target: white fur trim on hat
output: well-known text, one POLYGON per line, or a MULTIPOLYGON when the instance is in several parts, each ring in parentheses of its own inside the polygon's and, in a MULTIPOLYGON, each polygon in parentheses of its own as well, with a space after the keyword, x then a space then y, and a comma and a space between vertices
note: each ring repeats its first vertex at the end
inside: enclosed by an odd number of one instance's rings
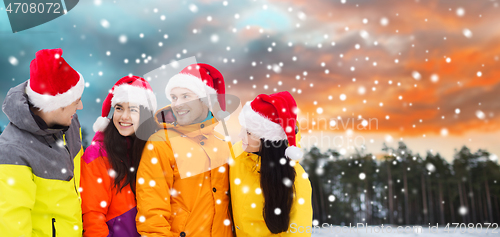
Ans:
POLYGON ((199 78, 191 74, 179 73, 171 78, 168 83, 165 89, 166 96, 171 102, 172 100, 170 94, 171 90, 178 87, 181 88, 185 88, 190 90, 201 98, 207 97, 212 94, 217 94, 214 88, 207 85, 199 78))
POLYGON ((152 91, 140 87, 127 84, 123 84, 115 87, 113 93, 113 97, 111 101, 111 107, 114 107, 118 103, 132 102, 142 106, 151 111, 156 111, 157 106, 157 102, 156 97, 152 91))
POLYGON ((303 153, 301 149, 295 146, 290 146, 286 148, 285 152, 285 156, 288 157, 293 160, 300 161, 302 160, 304 154, 303 153))
POLYGON ((266 117, 253 110, 251 107, 250 102, 247 102, 243 107, 239 115, 239 120, 240 124, 244 127, 251 133, 261 138, 272 141, 287 140, 287 136, 281 125, 271 121, 266 117))
POLYGON ((110 122, 110 119, 109 119, 105 117, 99 117, 93 125, 93 131, 95 132, 99 131, 103 132, 110 122))
POLYGON ((78 83, 70 89, 62 94, 58 94, 54 96, 45 94, 40 94, 32 90, 30 86, 30 82, 28 79, 28 84, 26 88, 26 92, 28 96, 29 100, 33 106, 40 109, 45 112, 50 112, 70 105, 82 96, 84 90, 85 84, 83 76, 79 73, 78 73, 80 77, 78 83))

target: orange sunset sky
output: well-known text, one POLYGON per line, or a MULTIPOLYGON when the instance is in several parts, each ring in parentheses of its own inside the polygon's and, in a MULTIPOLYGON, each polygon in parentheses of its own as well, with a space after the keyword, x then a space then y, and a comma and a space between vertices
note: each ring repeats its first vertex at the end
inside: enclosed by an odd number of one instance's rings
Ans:
MULTIPOLYGON (((441 153, 448 161, 453 157, 454 149, 466 145, 474 149, 482 148, 496 154, 500 153, 499 141, 500 77, 499 57, 500 51, 500 12, 497 1, 348 1, 344 4, 340 1, 295 1, 292 11, 286 14, 297 15, 298 19, 283 28, 291 28, 281 35, 280 29, 271 29, 278 39, 261 40, 266 43, 257 54, 267 54, 255 61, 257 66, 242 70, 243 75, 235 75, 229 71, 229 77, 242 78, 235 84, 226 79, 230 87, 228 91, 240 96, 244 100, 250 100, 259 93, 271 93, 274 89, 291 91, 299 104, 301 125, 304 134, 303 145, 309 147, 315 143, 321 148, 334 148, 330 139, 336 136, 354 139, 359 136, 358 145, 364 139, 368 152, 379 153, 383 142, 394 147, 401 138, 414 151, 424 155, 427 150, 441 153), (371 129, 358 129, 363 120, 370 121, 371 129), (277 71, 272 69, 281 62, 283 66, 277 71), (378 129, 374 128, 375 121, 378 121, 378 129)), ((246 40, 262 37, 257 30, 250 29, 240 36, 246 40)), ((354 151, 345 142, 339 149, 345 148, 347 154, 354 151)), ((288 5, 283 1, 271 1, 277 5, 288 5)))
MULTIPOLYGON (((1 55, 0 68, 4 74, 1 80, 0 99, 4 98, 8 89, 29 78, 29 64, 38 49, 63 47, 65 59, 84 76, 88 83, 83 96, 84 110, 78 112, 82 126, 88 131, 88 141, 93 137, 92 124, 100 114, 102 102, 113 84, 120 78, 130 73, 141 76, 175 60, 180 60, 194 56, 198 62, 209 63, 219 69, 225 77, 227 94, 237 95, 243 103, 262 93, 268 94, 279 91, 290 91, 296 100, 300 110, 299 118, 302 129, 302 146, 306 148, 316 145, 322 149, 335 148, 347 156, 364 144, 368 152, 381 156, 383 142, 394 148, 401 138, 413 151, 425 156, 426 151, 438 152, 451 162, 455 150, 465 145, 475 151, 482 148, 494 154, 489 158, 496 159, 500 152, 500 0, 245 0, 239 1, 201 0, 197 1, 83 1, 66 15, 24 33, 11 34, 8 24, 0 25, 1 55)), ((236 142, 239 129, 237 110, 228 122, 232 139, 236 142)), ((164 87, 154 88, 158 98, 164 96, 164 87)), ((0 112, 0 125, 7 125, 7 117, 0 112)), ((1 22, 7 22, 7 15, 0 15, 1 22)))

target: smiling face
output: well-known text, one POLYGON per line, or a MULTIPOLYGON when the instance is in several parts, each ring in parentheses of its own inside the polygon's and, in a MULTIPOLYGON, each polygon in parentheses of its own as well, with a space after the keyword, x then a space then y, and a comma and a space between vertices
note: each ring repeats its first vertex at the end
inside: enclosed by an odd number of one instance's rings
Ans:
POLYGON ((242 140, 242 147, 245 152, 259 152, 260 150, 261 144, 261 140, 256 136, 249 132, 248 131, 245 127, 242 127, 240 131, 239 136, 242 140))
POLYGON ((172 89, 170 95, 172 99, 172 110, 176 118, 179 125, 183 126, 202 122, 203 120, 207 118, 208 110, 208 106, 203 103, 195 93, 188 89, 184 88, 177 88, 172 89))
POLYGON ((135 132, 139 126, 140 116, 140 110, 138 105, 134 103, 128 103, 117 103, 114 108, 113 118, 113 122, 119 133, 123 136, 131 136, 135 134, 135 132))

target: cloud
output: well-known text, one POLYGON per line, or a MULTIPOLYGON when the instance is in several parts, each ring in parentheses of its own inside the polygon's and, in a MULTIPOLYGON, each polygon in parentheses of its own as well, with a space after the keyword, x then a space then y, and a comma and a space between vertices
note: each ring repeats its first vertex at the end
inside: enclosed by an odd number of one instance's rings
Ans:
MULTIPOLYGON (((227 93, 239 96, 242 101, 249 101, 262 92, 269 94, 275 91, 291 91, 301 109, 301 116, 310 115, 311 120, 343 118, 376 118, 379 123, 377 133, 417 137, 427 134, 439 134, 443 127, 447 128, 451 137, 473 131, 486 133, 498 131, 500 80, 498 68, 500 52, 500 26, 492 23, 500 21, 494 1, 402 1, 398 0, 378 1, 322 1, 318 0, 270 1, 264 3, 256 1, 229 1, 226 7, 219 1, 193 1, 199 11, 192 13, 188 3, 145 2, 138 5, 132 1, 97 6, 82 2, 70 13, 36 29, 46 33, 20 33, 14 36, 1 35, 0 56, 0 69, 4 74, 1 83, 0 96, 4 96, 8 89, 29 78, 29 63, 38 49, 45 48, 63 47, 68 62, 83 74, 90 85, 84 92, 84 113, 80 116, 83 126, 90 127, 100 113, 100 105, 95 98, 103 98, 118 79, 130 73, 140 76, 164 64, 196 55, 198 61, 212 64, 222 71, 226 79, 227 93), (20 63, 15 67, 8 62, 9 56, 16 56, 20 63), (128 39, 127 44, 118 44, 118 37, 124 33, 128 39), (108 30, 101 27, 102 18, 110 23, 108 30), (460 7, 465 10, 464 16, 458 16, 455 11, 460 7), (480 109, 486 117, 480 120, 475 114, 480 109), (414 70, 422 76, 418 81, 412 77, 414 70), (464 36, 463 29, 468 29, 472 34, 471 38, 464 36), (434 82, 429 78, 434 74, 438 75, 438 80, 434 82), (325 111, 319 115, 315 112, 319 106, 325 111), (380 24, 383 17, 389 21, 387 25, 380 24), (272 67, 282 64, 281 69, 276 72, 272 67), (343 101, 338 98, 343 93, 347 98, 343 101), (104 71, 104 76, 98 76, 98 71, 104 71), (366 93, 358 93, 361 86, 366 93), (453 111, 460 107, 460 115, 453 111), (219 41, 211 40, 215 34, 219 41), (144 58, 152 57, 146 64, 144 58)), ((155 88, 159 94, 163 96, 163 88, 155 88)), ((6 125, 6 117, 0 113, 0 118, 6 125)))

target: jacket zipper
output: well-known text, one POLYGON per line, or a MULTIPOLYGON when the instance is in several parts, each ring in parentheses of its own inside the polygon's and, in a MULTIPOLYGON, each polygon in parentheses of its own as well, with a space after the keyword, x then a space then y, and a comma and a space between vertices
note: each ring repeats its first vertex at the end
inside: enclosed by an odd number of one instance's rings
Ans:
MULTIPOLYGON (((63 139, 64 145, 70 157, 70 159, 74 166, 74 157, 72 157, 72 156, 67 145, 65 137, 65 133, 63 131, 63 139)), ((79 195, 77 188, 76 182, 75 179, 75 175, 76 175, 74 171, 73 172, 73 178, 74 188, 77 195, 79 195)))
POLYGON ((56 237, 56 233, 55 224, 56 221, 55 218, 52 218, 52 237, 56 237))
MULTIPOLYGON (((63 139, 63 144, 69 156, 72 163, 74 164, 74 157, 72 157, 72 156, 67 145, 65 137, 65 133, 63 131, 62 141, 63 139)), ((75 177, 74 178, 75 174, 73 170, 73 177, 74 189, 77 195, 79 194, 77 188, 76 184, 75 177)), ((57 138, 56 136, 55 138, 57 138)))

